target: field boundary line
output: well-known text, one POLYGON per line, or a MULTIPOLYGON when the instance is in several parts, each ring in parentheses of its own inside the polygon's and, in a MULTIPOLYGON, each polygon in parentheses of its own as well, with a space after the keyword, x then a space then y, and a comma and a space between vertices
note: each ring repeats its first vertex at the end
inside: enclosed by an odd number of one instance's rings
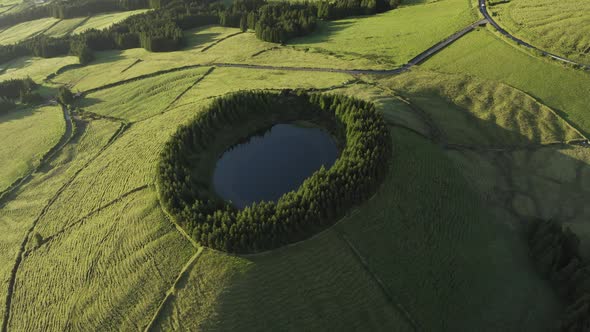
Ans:
POLYGON ((57 191, 45 205, 38 216, 33 221, 31 226, 27 231, 22 242, 14 265, 9 280, 8 291, 6 297, 4 317, 0 332, 6 332, 10 315, 12 296, 14 292, 18 270, 26 252, 25 250, 31 235, 39 222, 46 214, 49 209, 57 200, 61 195, 75 180, 79 174, 83 171, 95 160, 118 138, 123 134, 128 127, 128 124, 122 124, 109 140, 98 152, 70 177, 57 191))
POLYGON ((544 106, 555 116, 564 122, 568 127, 574 131, 581 137, 588 142, 588 137, 577 128, 566 118, 559 114, 561 111, 556 110, 546 104, 540 99, 520 89, 506 83, 501 82, 501 84, 504 84, 517 91, 522 93, 537 103, 544 106))
POLYGON ((335 230, 336 235, 346 244, 360 264, 361 264, 367 273, 368 273, 378 286, 389 302, 402 314, 409 324, 413 327, 414 331, 423 331, 419 324, 414 320, 409 312, 404 308, 402 304, 396 301, 383 282, 370 268, 367 262, 358 250, 346 236, 339 231, 335 230))
POLYGON ((180 234, 186 238, 193 246, 193 247, 197 249, 201 248, 201 246, 190 236, 186 232, 182 226, 180 226, 162 203, 159 196, 159 187, 157 181, 156 182, 155 186, 156 188, 156 193, 158 197, 158 203, 165 216, 166 219, 178 230, 180 234))
POLYGON ((146 332, 153 331, 155 327, 154 326, 167 304, 173 300, 178 289, 177 287, 183 279, 187 278, 190 271, 204 250, 204 247, 199 247, 197 251, 189 260, 181 270, 179 274, 170 288, 165 294, 164 299, 160 303, 157 309, 152 318, 148 323, 144 330, 146 332))
POLYGON ((90 15, 70 29, 70 30, 64 35, 69 36, 78 28, 82 26, 88 22, 93 16, 94 15, 90 15))
POLYGON ((202 81, 210 74, 214 71, 216 67, 211 67, 203 74, 192 84, 183 91, 177 96, 165 107, 161 113, 164 113, 187 93, 199 83, 202 81))
POLYGON ((201 50, 201 52, 205 52, 213 47, 226 40, 232 37, 245 33, 246 32, 239 31, 241 32, 234 33, 224 37, 216 41, 205 47, 201 50))
POLYGON ((63 19, 59 19, 59 20, 55 22, 45 29, 42 30, 32 34, 33 35, 29 35, 26 39, 31 39, 41 35, 43 35, 51 29, 63 21, 63 19))
POLYGON ((130 69, 134 66, 142 62, 143 60, 139 58, 137 59, 136 59, 133 63, 122 70, 121 71, 120 73, 123 73, 130 69))
POLYGON ((81 224, 91 217, 101 212, 101 211, 118 203, 123 199, 131 195, 149 188, 149 183, 133 189, 121 195, 115 199, 95 209, 88 213, 84 216, 70 224, 66 226, 62 229, 54 234, 42 239, 42 243, 37 247, 29 251, 30 252, 34 251, 42 247, 60 235, 75 227, 76 226, 81 224))

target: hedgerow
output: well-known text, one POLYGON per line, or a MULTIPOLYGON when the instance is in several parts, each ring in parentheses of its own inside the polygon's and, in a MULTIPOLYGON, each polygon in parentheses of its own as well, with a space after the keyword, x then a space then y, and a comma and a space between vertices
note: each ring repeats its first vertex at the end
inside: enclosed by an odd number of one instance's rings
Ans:
POLYGON ((178 129, 162 152, 158 175, 158 187, 162 202, 180 225, 197 241, 207 246, 226 251, 244 253, 271 249, 304 239, 334 223, 351 207, 362 202, 372 195, 386 174, 391 148, 389 132, 383 119, 373 104, 353 98, 336 95, 308 94, 300 92, 284 91, 280 94, 268 92, 241 92, 217 99, 191 123, 178 129), (223 130, 232 131, 231 126, 238 126, 250 120, 273 118, 277 121, 291 121, 304 119, 330 123, 335 136, 345 140, 341 155, 330 169, 321 168, 308 178, 298 190, 287 193, 275 202, 259 202, 240 210, 210 193, 202 184, 204 180, 196 177, 193 171, 194 164, 216 139, 223 130))

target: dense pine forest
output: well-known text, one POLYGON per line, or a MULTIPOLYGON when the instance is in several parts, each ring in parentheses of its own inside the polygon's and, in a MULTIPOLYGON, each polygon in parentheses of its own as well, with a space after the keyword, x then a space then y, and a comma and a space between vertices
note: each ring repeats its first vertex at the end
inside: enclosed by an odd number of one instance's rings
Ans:
POLYGON ((207 111, 202 113, 190 124, 180 128, 164 148, 159 169, 158 184, 163 203, 182 226, 200 243, 220 250, 242 253, 266 250, 304 239, 334 223, 351 207, 369 198, 375 191, 387 172, 391 146, 389 132, 382 117, 371 103, 343 96, 284 92, 280 94, 265 92, 241 92, 217 99, 207 111), (206 180, 194 177, 193 163, 216 139, 222 129, 230 124, 239 125, 248 119, 287 115, 293 107, 297 109, 298 119, 318 118, 333 123, 337 136, 342 136, 345 141, 340 157, 330 169, 321 168, 305 181, 297 191, 287 193, 276 202, 259 202, 240 210, 203 190, 201 183, 206 180))
POLYGON ((149 12, 132 16, 123 21, 103 30, 91 30, 78 35, 55 38, 40 35, 16 44, 0 46, 0 62, 4 62, 23 56, 36 56, 48 58, 71 54, 79 57, 82 65, 93 60, 92 52, 115 49, 121 50, 141 47, 152 52, 163 52, 181 49, 184 45, 183 30, 213 24, 244 29, 254 29, 258 38, 267 42, 283 43, 292 38, 306 35, 314 31, 318 19, 332 20, 349 16, 374 14, 392 9, 399 4, 398 0, 340 0, 327 2, 292 4, 285 2, 276 3, 263 0, 236 0, 229 6, 217 2, 186 0, 111 0, 107 1, 89 0, 66 3, 60 2, 27 10, 20 13, 0 17, 0 27, 45 17, 65 18, 98 14, 106 11, 127 10, 141 8, 152 8, 149 12))

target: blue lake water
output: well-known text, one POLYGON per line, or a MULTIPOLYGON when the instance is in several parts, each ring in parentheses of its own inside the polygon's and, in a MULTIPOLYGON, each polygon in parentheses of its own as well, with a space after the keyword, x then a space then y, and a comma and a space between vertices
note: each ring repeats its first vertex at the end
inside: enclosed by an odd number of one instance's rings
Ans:
POLYGON ((291 124, 277 124, 261 136, 253 136, 248 142, 237 145, 225 152, 217 162, 213 177, 213 185, 217 194, 225 200, 230 201, 238 208, 242 208, 259 201, 275 201, 285 193, 297 189, 304 181, 323 165, 328 168, 333 165, 338 156, 338 149, 336 143, 329 133, 319 128, 302 127, 291 124))

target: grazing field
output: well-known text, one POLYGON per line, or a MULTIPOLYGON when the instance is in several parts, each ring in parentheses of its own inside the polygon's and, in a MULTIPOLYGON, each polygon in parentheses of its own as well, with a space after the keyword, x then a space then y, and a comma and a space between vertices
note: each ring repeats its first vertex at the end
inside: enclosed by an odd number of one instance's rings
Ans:
MULTIPOLYGON (((43 210, 47 207, 48 203, 64 185, 68 183, 69 179, 96 155, 113 134, 117 127, 109 121, 100 120, 89 123, 77 121, 77 127, 76 134, 69 144, 47 165, 43 166, 39 172, 35 173, 30 181, 18 189, 16 193, 0 204, 0 225, 3 231, 0 240, 0 278, 2 286, 0 290, 0 298, 6 298, 9 287, 9 282, 12 270, 19 252, 20 246, 32 225, 37 221, 43 210)), ((4 315, 6 306, 2 305, 0 309, 0 314, 4 315)))
POLYGON ((61 20, 54 18, 44 18, 32 21, 24 22, 8 28, 0 32, 0 45, 4 45, 13 44, 42 33, 53 26, 61 20))
POLYGON ((35 168, 46 153, 58 143, 65 131, 65 122, 63 112, 59 106, 45 106, 39 108, 16 110, 6 114, 0 115, 0 142, 4 142, 0 146, 0 194, 14 182, 27 174, 35 168))
POLYGON ((502 83, 480 80, 460 75, 444 75, 416 69, 391 79, 379 80, 378 84, 399 94, 421 109, 436 125, 442 140, 448 144, 457 144, 467 146, 490 147, 508 147, 527 146, 583 139, 582 135, 564 121, 549 108, 523 92, 502 83))
POLYGON ((508 43, 485 29, 470 33, 443 51, 424 63, 423 67, 443 73, 462 73, 476 76, 477 78, 502 82, 525 92, 554 110, 586 135, 590 132, 590 116, 588 112, 588 106, 590 102, 590 75, 586 72, 567 67, 544 58, 535 57, 520 48, 508 43))
POLYGON ((507 3, 491 6, 490 9, 498 23, 508 31, 522 39, 538 47, 586 64, 590 64, 590 24, 587 14, 590 10, 590 1, 566 0, 557 2, 546 0, 512 0, 507 3))
POLYGON ((129 83, 121 86, 99 91, 95 93, 88 94, 79 105, 82 108, 86 111, 102 115, 124 119, 128 121, 134 121, 141 120, 168 110, 179 96, 192 87, 197 81, 201 80, 209 68, 198 68, 174 73, 166 74, 129 83))
POLYGON ((347 19, 324 23, 320 23, 318 31, 309 36, 293 40, 289 44, 346 59, 356 59, 361 58, 368 59, 377 64, 391 66, 401 66, 426 49, 465 27, 476 20, 469 2, 465 0, 443 0, 432 2, 411 4, 385 13, 369 17, 362 17, 347 19))
POLYGON ((21 79, 29 77, 39 84, 50 74, 54 73, 60 68, 71 64, 75 64, 79 62, 77 57, 71 56, 64 57, 49 58, 27 57, 22 57, 7 63, 0 65, 0 81, 3 81, 13 79, 21 79))
POLYGON ((559 220, 576 232, 582 241, 582 253, 590 258, 590 212, 586 207, 586 203, 590 197, 588 186, 590 179, 590 156, 588 149, 580 147, 545 147, 535 150, 527 150, 499 152, 450 151, 449 155, 461 166, 462 171, 486 198, 494 206, 508 216, 521 219, 532 218, 539 218, 559 220))
POLYGON ((47 36, 54 37, 59 37, 67 35, 72 33, 74 29, 75 29, 86 21, 88 19, 85 17, 78 18, 66 19, 60 21, 49 29, 42 33, 47 36))
POLYGON ((101 14, 89 17, 86 22, 72 31, 72 34, 77 34, 92 29, 101 30, 106 28, 125 19, 130 16, 146 12, 145 8, 140 10, 129 11, 112 13, 101 14))
POLYGON ((64 231, 28 254, 19 273, 17 287, 20 291, 13 301, 14 314, 10 322, 10 328, 16 330, 84 330, 90 327, 95 330, 131 329, 136 330, 145 326, 149 320, 148 313, 156 310, 163 292, 167 289, 180 270, 183 263, 188 260, 193 250, 188 241, 182 237, 164 217, 152 191, 147 189, 128 196, 89 217, 79 224, 64 231), (57 282, 64 287, 50 287, 57 282), (91 250, 79 250, 83 247, 91 250))

